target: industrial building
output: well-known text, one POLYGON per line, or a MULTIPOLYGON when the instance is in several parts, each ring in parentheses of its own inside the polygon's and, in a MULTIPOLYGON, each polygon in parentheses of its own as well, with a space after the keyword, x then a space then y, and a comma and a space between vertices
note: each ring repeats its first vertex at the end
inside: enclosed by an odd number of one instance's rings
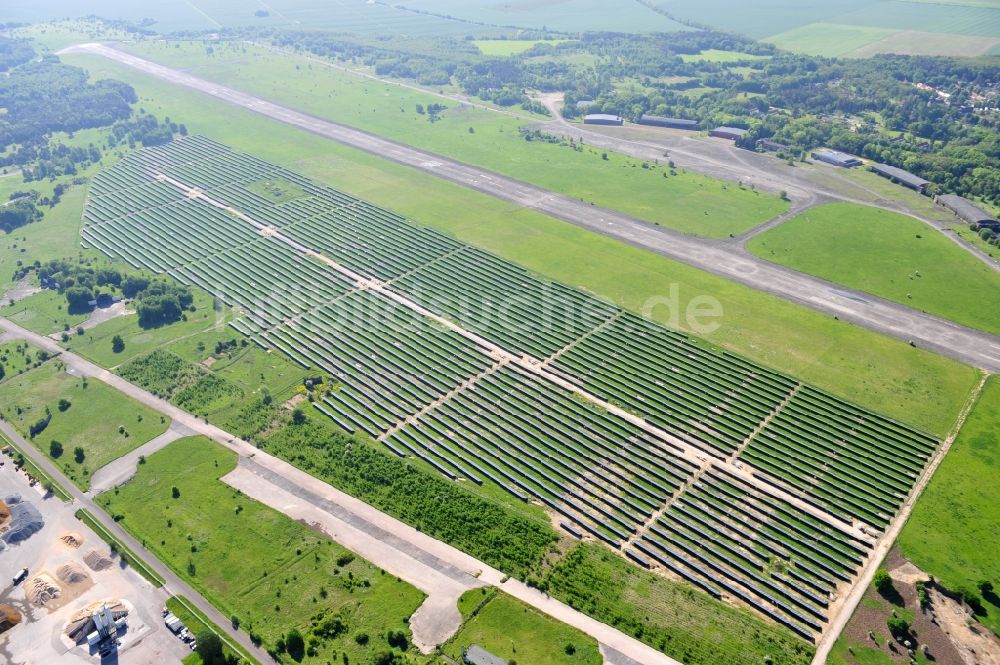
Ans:
POLYGON ((1000 221, 963 197, 953 194, 945 194, 934 197, 937 203, 949 209, 965 222, 976 225, 982 228, 987 228, 1000 231, 1000 221))
POLYGON ((478 645, 472 645, 463 650, 463 660, 466 665, 508 665, 507 661, 491 653, 478 645))
POLYGON ((697 130, 701 128, 696 120, 671 118, 647 114, 643 114, 639 119, 638 124, 676 129, 689 130, 697 130))
POLYGON ((852 155, 838 151, 829 149, 820 149, 811 153, 813 159, 839 167, 848 168, 862 165, 863 163, 860 159, 852 155))
POLYGON ((768 138, 761 138, 756 143, 757 147, 763 150, 773 152, 789 152, 793 149, 790 146, 776 142, 768 138))
POLYGON ((879 163, 875 163, 870 166, 870 170, 897 183, 923 193, 931 182, 902 169, 889 165, 879 163))
POLYGON ((724 126, 720 126, 710 131, 709 135, 713 137, 722 138, 735 141, 745 135, 747 130, 743 129, 724 126))
POLYGON ((584 117, 584 124, 620 126, 624 124, 624 120, 621 116, 609 114, 589 114, 584 117))

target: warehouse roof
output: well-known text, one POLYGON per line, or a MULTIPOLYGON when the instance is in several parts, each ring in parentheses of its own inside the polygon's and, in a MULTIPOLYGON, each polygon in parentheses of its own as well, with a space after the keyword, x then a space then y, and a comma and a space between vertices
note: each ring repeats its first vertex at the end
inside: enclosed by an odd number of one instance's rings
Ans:
POLYGON ((955 214, 968 223, 979 223, 983 221, 995 221, 996 218, 973 204, 963 197, 953 194, 946 194, 935 197, 938 202, 952 210, 955 214))
POLYGON ((469 665, 508 665, 506 661, 489 652, 477 645, 472 645, 463 651, 463 660, 469 665))
POLYGON ((698 123, 696 120, 673 118, 666 117, 648 114, 643 114, 640 119, 640 123, 659 123, 680 126, 684 126, 697 127, 698 123))
POLYGON ((813 157, 822 161, 842 166, 856 166, 862 164, 861 160, 852 155, 838 151, 824 148, 817 150, 812 153, 813 157))
POLYGON ((721 126, 715 128, 712 132, 718 132, 741 136, 745 134, 747 130, 741 128, 737 128, 726 126, 721 126))
POLYGON ((610 114, 589 114, 585 116, 585 120, 603 120, 613 122, 620 122, 623 120, 621 116, 610 114))
POLYGON ((885 164, 875 163, 870 166, 872 171, 889 178, 892 178, 916 189, 921 189, 932 183, 927 180, 900 168, 885 164))

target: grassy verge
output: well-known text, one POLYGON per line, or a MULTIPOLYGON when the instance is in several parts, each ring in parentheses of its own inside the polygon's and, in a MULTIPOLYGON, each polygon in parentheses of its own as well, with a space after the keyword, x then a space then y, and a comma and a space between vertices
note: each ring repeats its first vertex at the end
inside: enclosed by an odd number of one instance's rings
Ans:
POLYGON ((89 381, 67 373, 59 360, 55 359, 0 384, 0 414, 58 466, 75 485, 85 490, 89 487, 91 473, 161 434, 169 427, 169 421, 156 412, 99 381, 89 381))
POLYGON ((603 660, 596 641, 583 633, 543 614, 518 600, 498 590, 482 588, 468 591, 460 598, 459 607, 472 608, 463 614, 465 622, 460 630, 441 650, 454 661, 461 662, 463 650, 472 645, 478 645, 507 661, 535 665, 601 665, 603 660))
MULTIPOLYGON (((204 631, 212 632, 219 637, 223 643, 224 653, 228 656, 235 656, 252 665, 259 665, 259 661, 246 652, 240 645, 232 643, 228 638, 227 634, 182 596, 173 596, 166 601, 167 609, 180 619, 183 624, 196 636, 204 631)), ((204 661, 195 653, 185 659, 185 665, 199 665, 204 661)))
POLYGON ((983 303, 995 301, 1000 291, 1000 273, 985 265, 942 234, 913 218, 871 207, 838 203, 811 209, 752 239, 747 247, 759 257, 970 326, 992 333, 1000 333, 1000 307, 984 307, 983 303))
POLYGON ((121 559, 131 566, 144 578, 156 587, 162 587, 165 581, 154 571, 147 566, 133 551, 118 540, 114 535, 107 531, 101 523, 88 511, 83 508, 75 512, 76 517, 89 527, 117 553, 121 559))
POLYGON ((203 437, 180 439, 148 458, 135 477, 114 491, 99 495, 98 500, 130 532, 145 543, 149 550, 214 604, 226 616, 236 616, 250 637, 283 658, 282 646, 293 629, 300 632, 309 646, 302 663, 325 663, 346 654, 350 663, 369 663, 382 652, 393 652, 388 637, 403 635, 406 656, 418 663, 426 662, 410 645, 408 618, 425 599, 420 591, 393 577, 303 525, 244 496, 218 479, 236 466, 236 455, 203 437))
POLYGON ((519 131, 524 121, 494 112, 459 105, 420 91, 363 78, 292 55, 242 43, 214 43, 210 54, 202 43, 193 42, 168 43, 148 41, 127 45, 128 50, 171 66, 184 68, 196 75, 284 103, 307 112, 485 168, 686 233, 719 238, 747 230, 786 211, 788 204, 775 196, 738 187, 733 184, 569 142, 524 139, 519 131), (415 109, 441 103, 452 108, 432 117, 415 109))
POLYGON ((953 591, 964 589, 981 597, 984 611, 977 618, 1000 635, 1000 601, 995 594, 978 594, 977 584, 986 579, 1000 589, 1000 559, 996 555, 1000 543, 1000 485, 995 481, 1000 475, 1000 377, 991 377, 953 445, 918 501, 899 538, 898 545, 908 559, 953 591))
POLYGON ((64 502, 68 502, 72 501, 72 497, 59 482, 35 464, 13 440, 0 431, 0 448, 9 445, 14 452, 16 461, 25 469, 29 476, 41 483, 47 489, 64 502))
POLYGON ((545 585, 552 596, 589 615, 641 640, 688 665, 717 665, 757 665, 768 662, 787 664, 810 663, 814 648, 778 626, 767 623, 747 611, 727 606, 686 584, 680 584, 640 569, 605 548, 581 543, 568 553, 546 576, 545 585))

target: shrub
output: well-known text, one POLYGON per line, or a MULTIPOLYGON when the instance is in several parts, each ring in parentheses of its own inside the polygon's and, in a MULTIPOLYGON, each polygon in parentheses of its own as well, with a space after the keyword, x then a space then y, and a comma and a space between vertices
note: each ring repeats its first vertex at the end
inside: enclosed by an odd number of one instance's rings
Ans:
POLYGON ((892 616, 887 619, 887 626, 891 634, 897 639, 902 639, 909 635, 910 627, 909 623, 903 618, 895 616, 892 616))
POLYGON ((880 567, 876 572, 873 581, 875 589, 882 595, 886 595, 890 594, 895 590, 894 588, 892 579, 888 572, 885 568, 880 567))
POLYGON ((285 639, 285 647, 288 654, 296 661, 301 661, 305 655, 305 643, 301 634, 298 630, 293 628, 287 635, 285 639))
POLYGON ((62 444, 56 440, 51 440, 50 445, 49 452, 51 457, 55 459, 61 457, 64 451, 62 444))
POLYGON ((71 406, 71 402, 63 398, 58 401, 58 409, 60 412, 64 412, 68 410, 71 406))

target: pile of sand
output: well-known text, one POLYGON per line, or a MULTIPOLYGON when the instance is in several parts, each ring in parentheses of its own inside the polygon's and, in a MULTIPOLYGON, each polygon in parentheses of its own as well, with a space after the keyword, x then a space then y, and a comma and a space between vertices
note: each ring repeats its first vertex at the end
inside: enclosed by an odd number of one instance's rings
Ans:
POLYGON ((5 632, 22 621, 22 617, 18 611, 10 605, 0 604, 0 633, 5 632))
POLYGON ((112 560, 98 552, 96 549, 91 549, 84 555, 84 560, 88 567, 95 571, 101 571, 108 567, 112 564, 112 560))
POLYGON ((11 516, 10 509, 4 501, 0 501, 0 533, 4 532, 10 520, 11 516))
POLYGON ((57 576, 60 581, 68 585, 76 585, 90 581, 89 577, 85 571, 76 563, 68 563, 61 566, 57 570, 57 576))
POLYGON ((47 573, 42 573, 27 581, 25 587, 26 596, 29 602, 37 606, 42 607, 61 596, 61 588, 47 573))
POLYGON ((66 532, 59 538, 69 549, 78 549, 85 540, 81 534, 74 532, 66 532))

